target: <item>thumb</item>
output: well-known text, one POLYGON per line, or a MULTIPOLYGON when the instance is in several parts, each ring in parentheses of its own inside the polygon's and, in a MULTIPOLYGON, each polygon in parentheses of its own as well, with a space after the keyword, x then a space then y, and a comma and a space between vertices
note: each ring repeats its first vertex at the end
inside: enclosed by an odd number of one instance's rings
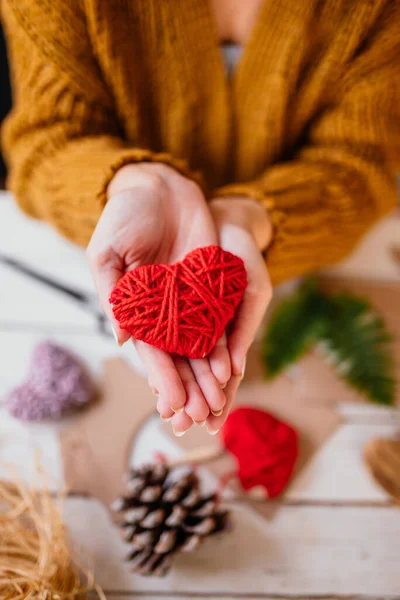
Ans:
POLYGON ((131 335, 120 328, 118 322, 115 318, 113 312, 112 307, 109 301, 110 296, 115 286, 124 273, 123 266, 123 262, 120 256, 110 248, 105 252, 98 254, 89 247, 87 254, 89 266, 95 285, 102 309, 110 321, 113 329, 115 338, 119 346, 120 346, 130 339, 131 335))

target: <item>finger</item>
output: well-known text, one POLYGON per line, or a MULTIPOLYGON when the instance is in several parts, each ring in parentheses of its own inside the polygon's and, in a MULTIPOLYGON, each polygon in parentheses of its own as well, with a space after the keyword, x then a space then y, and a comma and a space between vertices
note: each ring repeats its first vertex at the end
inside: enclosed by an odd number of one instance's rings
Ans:
POLYGON ((206 359, 194 359, 189 362, 197 383, 208 405, 210 411, 214 414, 221 414, 226 402, 225 394, 223 392, 219 383, 211 370, 209 361, 206 359))
POLYGON ((173 410, 168 406, 166 406, 164 402, 158 399, 156 407, 161 419, 166 422, 170 422, 175 414, 173 410))
POLYGON ((171 421, 172 426, 174 435, 180 437, 185 434, 188 429, 193 425, 193 420, 185 412, 174 415, 171 421))
POLYGON ((243 247, 240 249, 245 259, 248 278, 248 285, 244 295, 242 301, 237 310, 228 341, 228 346, 231 358, 232 371, 233 375, 241 376, 243 371, 245 358, 250 346, 256 337, 257 331, 264 317, 267 308, 272 296, 272 287, 268 272, 266 268, 264 260, 260 252, 254 248, 254 245, 248 246, 249 240, 244 236, 243 247))
POLYGON ((228 223, 219 228, 221 246, 226 250, 232 252, 243 259, 247 273, 248 284, 241 303, 238 308, 232 326, 232 330, 228 339, 228 347, 231 359, 232 375, 241 376, 245 357, 260 325, 272 295, 272 288, 268 273, 263 256, 258 249, 252 234, 236 224, 228 223))
POLYGON ((207 431, 212 435, 216 435, 219 431, 225 422, 229 414, 233 404, 237 390, 238 390, 241 381, 241 377, 236 376, 232 376, 226 387, 224 391, 226 398, 226 403, 223 412, 220 416, 215 416, 211 415, 207 420, 207 431))
POLYGON ((194 373, 187 359, 180 358, 175 358, 175 366, 181 378, 186 394, 185 412, 193 421, 202 423, 209 416, 209 408, 204 396, 197 382, 194 373))
POLYGON ((253 342, 264 316, 272 295, 272 287, 266 286, 254 294, 251 290, 245 293, 243 300, 237 311, 233 325, 232 331, 229 337, 228 344, 231 360, 232 370, 232 374, 236 376, 242 376, 244 367, 245 359, 250 346, 253 342))
POLYGON ((150 385, 159 395, 157 405, 161 410, 160 414, 167 419, 170 415, 170 408, 173 412, 182 411, 186 401, 186 393, 180 376, 170 355, 141 341, 135 341, 135 346, 148 374, 150 385))
POLYGON ((231 375, 231 364, 229 352, 227 345, 226 333, 221 337, 218 341, 215 347, 208 357, 211 370, 217 380, 220 384, 222 388, 226 385, 231 375))
POLYGON ((123 274, 123 262, 120 256, 110 248, 105 251, 99 252, 89 245, 87 255, 89 266, 102 309, 110 321, 113 329, 115 339, 120 346, 130 339, 131 335, 120 328, 118 322, 115 318, 113 312, 112 307, 109 301, 110 295, 116 284, 123 274))

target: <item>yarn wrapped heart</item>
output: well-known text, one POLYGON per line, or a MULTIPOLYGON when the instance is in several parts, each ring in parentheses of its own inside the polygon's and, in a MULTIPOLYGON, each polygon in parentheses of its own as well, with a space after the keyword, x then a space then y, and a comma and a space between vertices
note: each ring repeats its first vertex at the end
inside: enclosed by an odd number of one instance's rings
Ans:
POLYGON ((125 274, 116 285, 110 297, 114 314, 121 328, 131 334, 134 338, 145 342, 169 353, 191 358, 203 358, 210 353, 233 317, 236 309, 242 299, 247 283, 246 271, 242 260, 218 246, 208 246, 191 251, 183 260, 172 265, 154 264, 141 266, 125 274))
POLYGON ((17 418, 29 421, 38 421, 46 419, 57 419, 73 409, 79 409, 89 402, 93 398, 95 390, 92 382, 76 357, 65 348, 51 341, 43 341, 36 346, 33 352, 29 372, 25 381, 20 385, 11 391, 5 400, 5 405, 11 414, 17 418))
POLYGON ((266 498, 273 498, 279 495, 286 487, 291 477, 298 455, 298 434, 290 425, 278 419, 266 411, 251 407, 240 407, 233 411, 229 416, 222 430, 222 440, 226 449, 236 457, 238 465, 238 476, 244 490, 249 490, 256 487, 264 488, 266 498))

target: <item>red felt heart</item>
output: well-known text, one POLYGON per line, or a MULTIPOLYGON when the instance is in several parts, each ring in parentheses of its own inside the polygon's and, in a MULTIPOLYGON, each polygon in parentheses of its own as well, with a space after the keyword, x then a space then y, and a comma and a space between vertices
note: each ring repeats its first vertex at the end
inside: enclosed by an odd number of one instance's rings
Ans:
POLYGON ((225 447, 236 457, 239 469, 237 473, 242 486, 246 491, 256 486, 261 486, 265 488, 267 498, 273 498, 280 494, 286 487, 292 474, 298 454, 298 435, 292 427, 263 410, 249 407, 241 407, 232 412, 229 416, 222 430, 222 437, 225 447))
POLYGON ((170 353, 192 358, 202 358, 210 353, 226 328, 243 296, 247 283, 246 271, 242 259, 216 246, 210 246, 194 250, 181 261, 173 265, 152 264, 141 266, 125 274, 119 281, 113 291, 110 298, 114 314, 122 329, 128 331, 134 338, 145 342, 170 353))

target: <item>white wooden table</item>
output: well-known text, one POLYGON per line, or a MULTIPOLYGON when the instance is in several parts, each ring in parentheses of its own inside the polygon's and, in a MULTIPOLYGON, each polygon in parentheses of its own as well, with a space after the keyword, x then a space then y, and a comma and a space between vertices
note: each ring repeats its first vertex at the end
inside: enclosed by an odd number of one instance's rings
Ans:
MULTIPOLYGON (((197 553, 179 560, 174 570, 166 579, 156 580, 132 576, 121 559, 126 552, 103 507, 94 500, 72 497, 66 500, 65 517, 72 533, 94 559, 97 577, 108 597, 118 600, 125 598, 169 599, 234 598, 292 599, 307 598, 400 598, 400 511, 374 483, 363 465, 361 454, 364 443, 373 437, 392 435, 400 426, 400 412, 391 412, 367 405, 347 406, 341 408, 345 423, 320 451, 296 481, 273 519, 266 521, 245 504, 232 503, 235 530, 220 541, 204 545, 197 553)), ((58 293, 0 264, 0 398, 24 377, 32 349, 39 340, 46 338, 58 340, 85 358, 94 374, 99 374, 103 359, 120 353, 112 340, 100 335, 96 322, 91 315, 58 293)), ((19 259, 51 276, 89 292, 93 291, 83 253, 57 237, 47 226, 28 220, 19 213, 5 193, 0 193, 0 252, 19 259)), ((62 469, 55 426, 23 424, 11 418, 0 405, 0 461, 17 465, 28 481, 34 477, 34 449, 40 449, 44 466, 53 481, 62 485, 62 469)), ((136 452, 138 460, 149 451, 156 436, 160 448, 160 433, 155 421, 145 428, 136 452)), ((394 235, 389 224, 382 236, 394 235)), ((7 476, 3 469, 0 476, 7 476)))

